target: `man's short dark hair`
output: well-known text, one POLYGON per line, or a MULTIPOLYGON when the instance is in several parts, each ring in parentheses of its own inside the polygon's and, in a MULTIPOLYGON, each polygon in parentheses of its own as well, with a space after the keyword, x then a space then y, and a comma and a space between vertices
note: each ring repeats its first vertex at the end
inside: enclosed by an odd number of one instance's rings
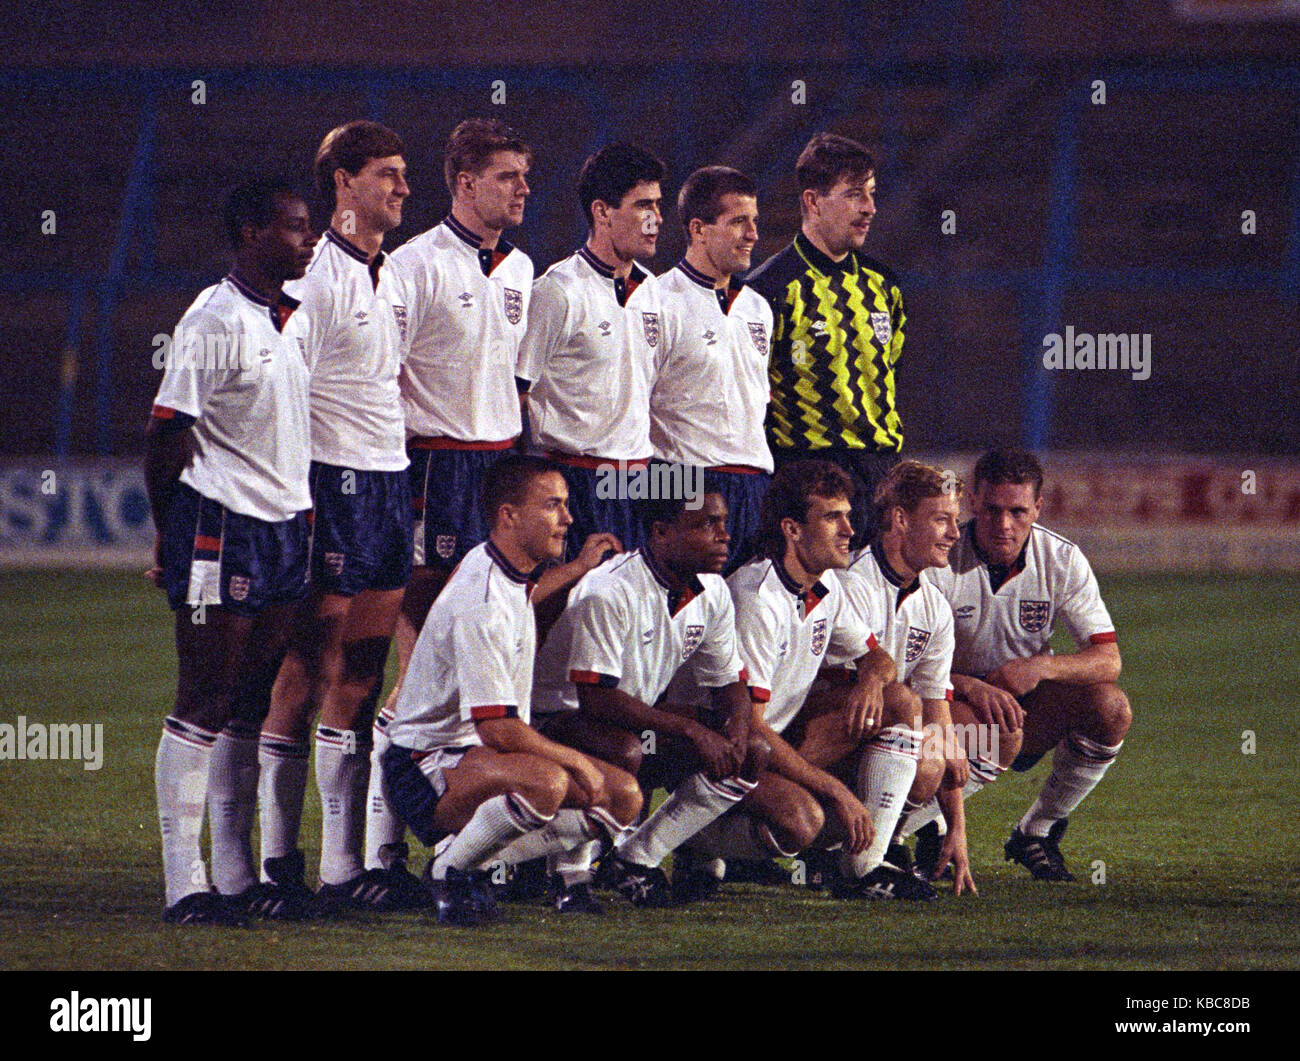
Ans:
POLYGON ((502 504, 522 505, 526 499, 531 482, 541 475, 554 472, 562 474, 560 467, 552 461, 537 456, 514 454, 500 460, 491 466, 483 478, 480 494, 481 510, 490 531, 495 525, 499 510, 502 504))
POLYGON ((790 518, 801 524, 806 523, 811 500, 814 496, 826 499, 846 498, 851 500, 854 495, 854 484, 849 475, 837 465, 821 460, 802 460, 783 465, 773 477, 761 503, 758 536, 760 552, 771 559, 784 555, 785 540, 781 525, 783 519, 790 518))
POLYGON ((689 498, 682 496, 678 497, 652 498, 637 499, 633 503, 635 512, 645 532, 645 537, 649 538, 653 524, 658 521, 667 524, 675 524, 686 509, 689 498))
POLYGON ((863 145, 849 138, 835 134, 822 132, 814 135, 802 151, 796 163, 796 174, 800 191, 813 190, 826 195, 842 177, 859 183, 867 180, 875 171, 874 158, 863 145))
POLYGON ((334 173, 340 168, 355 176, 372 159, 404 154, 405 150, 402 140, 394 131, 377 122, 366 120, 354 120, 335 127, 323 139, 315 157, 314 172, 318 191, 332 214, 336 206, 334 173))
POLYGON ((715 223, 723 211, 722 199, 729 194, 757 197, 756 186, 752 179, 738 170, 723 166, 708 166, 697 170, 688 177, 679 192, 677 204, 679 219, 688 232, 691 220, 697 218, 708 224, 715 223))
POLYGON ((298 193, 293 185, 287 178, 274 176, 248 181, 238 186, 230 194, 225 205, 223 216, 225 231, 231 246, 237 250, 241 248, 243 240, 243 226, 250 223, 259 229, 269 226, 276 213, 277 199, 283 196, 297 197, 298 193))
POLYGON ((462 172, 481 173, 496 152, 505 151, 516 152, 525 156, 531 165, 533 155, 532 150, 519 133, 498 119, 471 118, 461 122, 451 133, 444 150, 444 179, 454 197, 457 174, 462 172))
POLYGON ((877 527, 887 529, 889 509, 900 507, 911 516, 924 499, 952 494, 960 498, 963 487, 960 478, 934 467, 915 460, 903 460, 894 465, 877 486, 873 498, 877 527))
POLYGON ((974 489, 977 490, 982 482, 995 486, 1006 484, 1032 484, 1035 501, 1040 497, 1044 476, 1040 462, 1032 453, 1020 449, 999 447, 984 453, 976 463, 973 475, 974 489))
POLYGON ((615 142, 600 149, 585 161, 579 177, 578 194, 588 225, 593 223, 592 204, 598 200, 617 207, 629 191, 642 182, 658 182, 663 180, 666 170, 664 163, 651 153, 626 142, 615 142))

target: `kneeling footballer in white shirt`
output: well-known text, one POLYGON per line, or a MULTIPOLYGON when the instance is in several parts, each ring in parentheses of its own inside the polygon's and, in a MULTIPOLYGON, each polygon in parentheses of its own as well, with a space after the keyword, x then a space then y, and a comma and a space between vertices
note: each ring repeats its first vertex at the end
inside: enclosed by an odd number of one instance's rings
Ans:
POLYGON ((483 866, 498 856, 518 861, 581 845, 606 834, 617 839, 641 812, 641 794, 631 774, 547 739, 529 725, 536 628, 531 597, 539 564, 562 557, 570 519, 564 478, 553 464, 535 457, 513 456, 494 464, 484 476, 484 506, 492 529, 488 541, 467 554, 432 607, 414 649, 389 730, 391 743, 382 758, 385 798, 407 826, 427 846, 455 833, 424 871, 442 924, 476 924, 491 917, 495 909, 483 866))

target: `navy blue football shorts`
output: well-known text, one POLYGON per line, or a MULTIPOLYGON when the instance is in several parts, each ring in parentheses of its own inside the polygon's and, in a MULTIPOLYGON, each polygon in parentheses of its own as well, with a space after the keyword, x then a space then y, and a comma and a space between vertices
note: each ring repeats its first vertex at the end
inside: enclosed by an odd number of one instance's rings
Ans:
MULTIPOLYGON (((549 454, 550 459, 561 465, 569 491, 568 509, 574 521, 566 534, 565 561, 571 561, 577 557, 589 535, 600 531, 615 534, 627 552, 637 548, 643 543, 643 533, 635 503, 627 498, 625 489, 626 475, 619 479, 619 462, 596 458, 549 454)), ((647 466, 645 460, 622 463, 627 472, 647 466)))
POLYGON ((365 590, 392 590, 404 588, 410 579, 412 564, 411 508, 407 471, 364 471, 311 462, 310 482, 313 504, 310 561, 312 587, 324 593, 353 596, 365 590))
POLYGON ((413 521, 413 564, 432 567, 450 573, 471 549, 487 540, 490 530, 481 507, 481 484, 489 468, 514 451, 515 439, 491 443, 465 443, 443 438, 411 438, 406 448, 411 462, 408 469, 413 521))
POLYGON ((728 564, 723 574, 728 575, 757 556, 759 549, 758 537, 761 506, 772 476, 756 468, 729 466, 705 469, 704 488, 706 493, 721 493, 728 507, 728 532, 731 538, 728 564))
POLYGON ((171 609, 202 604, 224 608, 235 614, 251 618, 270 606, 298 601, 306 593, 309 528, 306 511, 282 522, 270 522, 233 512, 216 501, 203 496, 184 483, 177 483, 161 529, 163 582, 171 609))

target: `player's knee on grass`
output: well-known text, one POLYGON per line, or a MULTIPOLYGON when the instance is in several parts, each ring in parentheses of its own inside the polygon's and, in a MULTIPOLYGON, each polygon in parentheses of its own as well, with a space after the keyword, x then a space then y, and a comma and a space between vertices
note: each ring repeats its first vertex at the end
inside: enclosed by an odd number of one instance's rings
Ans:
POLYGON ((945 763, 944 759, 925 756, 918 763, 916 775, 908 795, 908 800, 918 805, 923 804, 936 794, 944 775, 945 763))
POLYGON ((1122 690, 1114 683, 1087 686, 1087 697, 1092 716, 1090 735, 1104 743, 1114 745, 1123 740, 1131 725, 1132 713, 1128 699, 1122 690))

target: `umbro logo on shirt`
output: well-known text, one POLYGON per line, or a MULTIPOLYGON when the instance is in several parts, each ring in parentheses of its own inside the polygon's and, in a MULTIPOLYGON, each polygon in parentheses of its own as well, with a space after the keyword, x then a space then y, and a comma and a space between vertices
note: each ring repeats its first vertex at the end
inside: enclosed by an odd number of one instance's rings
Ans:
POLYGON ((705 331, 702 336, 708 346, 716 345, 716 333, 711 329, 705 331))
POLYGON ((612 333, 612 324, 608 321, 600 321, 598 327, 602 336, 607 337, 612 333))
POLYGON ((964 605, 954 610, 954 618, 963 620, 971 618, 974 614, 976 610, 975 605, 964 605))
POLYGON ((367 319, 367 312, 364 310, 357 310, 354 315, 358 326, 363 326, 369 323, 367 319))
POLYGON ((463 308, 467 309, 472 308, 473 302, 473 294, 467 291, 464 291, 457 296, 457 300, 459 301, 463 308))
POLYGON ((649 645, 653 638, 653 628, 652 628, 642 632, 641 638, 641 642, 643 646, 649 645))

